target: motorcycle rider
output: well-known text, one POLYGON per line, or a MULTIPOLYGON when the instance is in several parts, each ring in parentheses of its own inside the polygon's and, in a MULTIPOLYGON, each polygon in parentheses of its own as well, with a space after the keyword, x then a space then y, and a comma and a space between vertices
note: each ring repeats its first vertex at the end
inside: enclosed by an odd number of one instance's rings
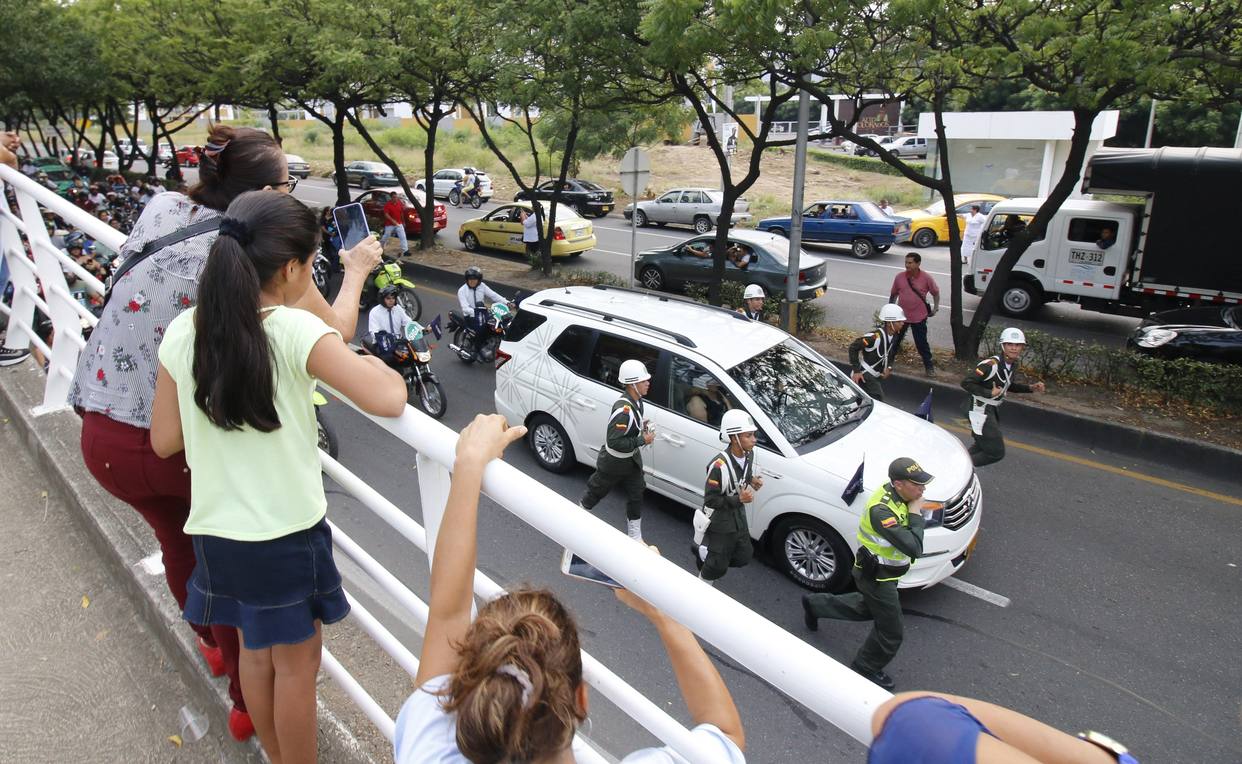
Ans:
POLYGON ((474 333, 474 347, 471 349, 477 356, 484 340, 484 316, 486 312, 485 301, 500 302, 512 306, 512 302, 484 283, 482 270, 476 266, 469 266, 464 273, 466 283, 458 289, 457 296, 462 317, 466 324, 474 333))
POLYGON ((387 362, 391 362, 396 340, 404 336, 405 328, 412 321, 397 300, 399 289, 394 285, 388 285, 380 290, 380 303, 371 309, 368 318, 368 335, 373 351, 387 362))

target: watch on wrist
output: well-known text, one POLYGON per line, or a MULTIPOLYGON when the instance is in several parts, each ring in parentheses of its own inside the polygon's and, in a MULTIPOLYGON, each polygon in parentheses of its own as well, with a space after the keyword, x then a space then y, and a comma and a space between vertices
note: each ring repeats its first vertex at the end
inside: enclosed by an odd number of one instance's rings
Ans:
POLYGON ((1077 737, 1102 749, 1112 755, 1119 764, 1138 764, 1138 760, 1128 752, 1127 748, 1104 734, 1093 731, 1086 731, 1078 734, 1077 737))

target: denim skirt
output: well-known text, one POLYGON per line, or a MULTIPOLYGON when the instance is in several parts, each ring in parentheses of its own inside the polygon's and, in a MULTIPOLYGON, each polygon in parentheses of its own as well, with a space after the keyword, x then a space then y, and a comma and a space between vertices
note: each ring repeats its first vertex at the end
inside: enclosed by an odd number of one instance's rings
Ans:
POLYGON ((196 564, 188 584, 184 618, 193 624, 233 626, 240 629, 244 647, 255 650, 283 644, 297 644, 314 636, 316 620, 328 625, 343 619, 350 610, 332 554, 331 532, 325 518, 314 526, 279 538, 263 541, 237 541, 208 535, 193 535, 196 564))

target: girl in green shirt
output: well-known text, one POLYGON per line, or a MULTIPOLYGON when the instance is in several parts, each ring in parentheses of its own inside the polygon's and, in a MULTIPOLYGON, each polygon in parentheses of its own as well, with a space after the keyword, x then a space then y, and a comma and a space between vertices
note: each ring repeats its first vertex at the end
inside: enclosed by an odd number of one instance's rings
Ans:
POLYGON ((192 623, 236 627, 242 644, 240 667, 242 690, 259 738, 273 762, 316 760, 316 679, 321 651, 321 625, 342 619, 350 612, 333 559, 319 462, 312 395, 317 379, 336 388, 369 414, 398 417, 405 409, 405 388, 401 377, 376 358, 352 354, 336 331, 312 313, 292 308, 311 286, 311 260, 318 247, 319 228, 311 211, 288 194, 270 190, 244 193, 229 205, 199 280, 198 304, 169 323, 161 344, 151 431, 153 451, 165 458, 184 449, 191 474, 191 507, 184 531, 193 538, 196 566, 189 582, 184 617, 192 623))

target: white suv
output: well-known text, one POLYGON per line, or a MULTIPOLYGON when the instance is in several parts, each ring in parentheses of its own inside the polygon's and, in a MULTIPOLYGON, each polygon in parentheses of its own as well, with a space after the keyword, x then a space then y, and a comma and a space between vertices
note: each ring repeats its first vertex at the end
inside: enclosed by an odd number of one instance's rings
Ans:
POLYGON ((525 298, 497 354, 496 410, 512 424, 526 424, 536 461, 553 472, 568 471, 577 461, 593 467, 604 437, 607 417, 621 390, 615 378, 623 360, 640 359, 653 374, 644 412, 657 429, 657 439, 643 450, 648 488, 692 507, 701 506, 707 462, 723 447, 718 437, 719 418, 727 408, 743 407, 759 425, 757 462, 766 483, 746 510, 752 536, 769 549, 776 564, 798 583, 815 590, 840 590, 849 581, 860 514, 870 493, 886 481, 889 462, 910 455, 935 477, 925 493, 934 514, 925 533, 925 553, 901 581, 903 587, 928 587, 955 573, 972 551, 982 508, 980 487, 967 452, 957 439, 930 423, 868 397, 838 369, 799 340, 770 325, 748 321, 736 313, 664 295, 610 287, 573 287, 545 290, 525 298), (840 497, 864 459, 863 492, 849 505, 840 497))

